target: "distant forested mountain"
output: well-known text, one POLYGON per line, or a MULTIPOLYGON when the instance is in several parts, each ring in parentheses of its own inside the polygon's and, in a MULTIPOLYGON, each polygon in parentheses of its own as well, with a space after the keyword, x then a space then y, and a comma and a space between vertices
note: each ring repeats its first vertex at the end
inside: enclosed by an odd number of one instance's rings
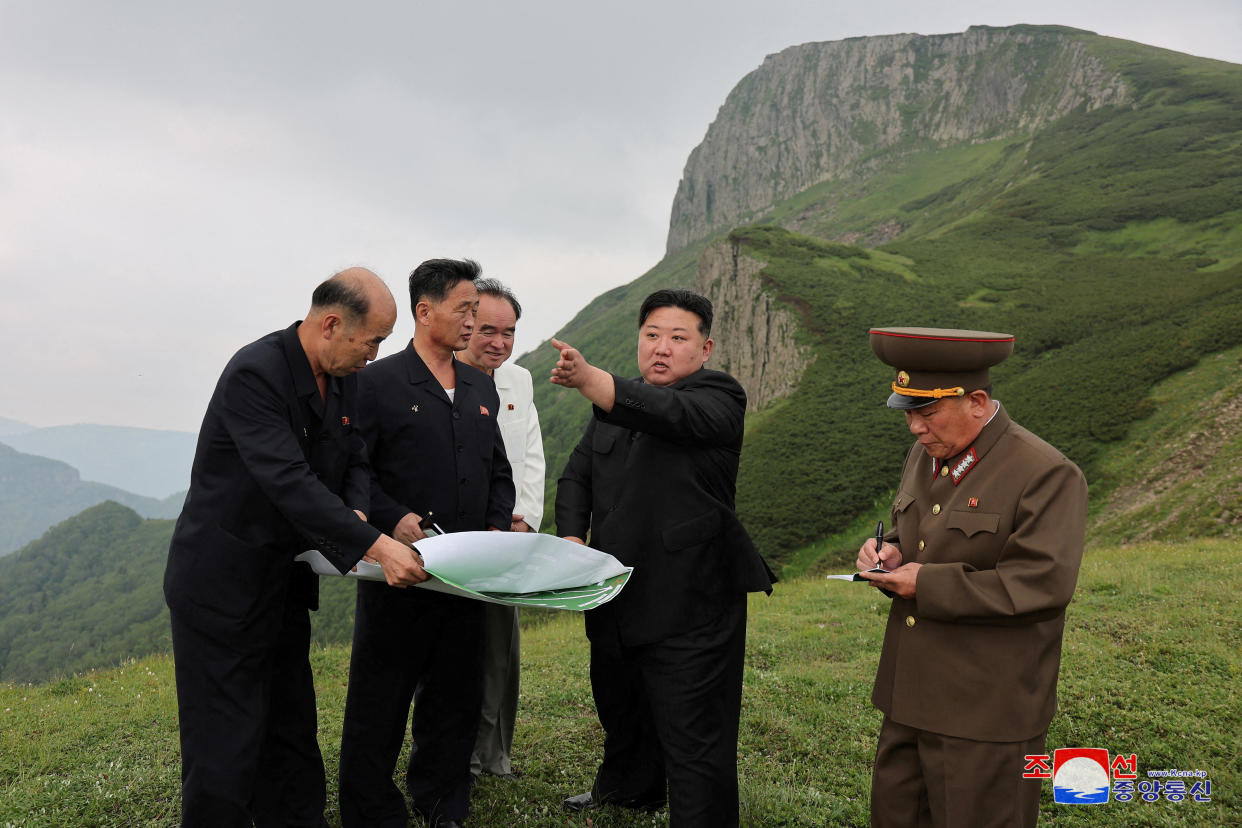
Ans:
POLYGON ((22 434, 34 430, 35 427, 19 421, 3 417, 0 417, 0 440, 8 436, 22 434))
POLYGON ((91 506, 107 500, 125 504, 147 517, 174 517, 179 513, 185 494, 178 493, 162 500, 141 496, 106 484, 82 480, 78 470, 66 463, 44 457, 22 453, 0 441, 0 556, 8 554, 41 535, 51 526, 91 506))
MULTIPOLYGON (((50 529, 43 537, 0 561, 0 681, 40 681, 171 649, 168 614, 162 595, 162 581, 174 520, 145 520, 128 507, 109 501, 90 508, 50 529)), ((347 643, 352 635, 354 584, 343 579, 324 579, 321 592, 322 612, 313 615, 313 640, 319 644, 347 643)))
POLYGON ((75 467, 84 479, 102 483, 149 498, 162 499, 187 489, 197 437, 195 433, 91 424, 77 424, 16 431, 0 439, 19 451, 61 461, 75 467))

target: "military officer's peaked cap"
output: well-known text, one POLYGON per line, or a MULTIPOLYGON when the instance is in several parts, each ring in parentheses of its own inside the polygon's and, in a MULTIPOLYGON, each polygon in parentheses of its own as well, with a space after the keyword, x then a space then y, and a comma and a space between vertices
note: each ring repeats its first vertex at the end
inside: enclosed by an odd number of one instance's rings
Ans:
POLYGON ((987 388, 990 383, 989 368, 1002 362, 1013 352, 1014 338, 1012 334, 952 329, 891 327, 870 329, 870 346, 880 360, 898 370, 887 405, 896 409, 917 409, 947 397, 959 397, 975 390, 987 388))

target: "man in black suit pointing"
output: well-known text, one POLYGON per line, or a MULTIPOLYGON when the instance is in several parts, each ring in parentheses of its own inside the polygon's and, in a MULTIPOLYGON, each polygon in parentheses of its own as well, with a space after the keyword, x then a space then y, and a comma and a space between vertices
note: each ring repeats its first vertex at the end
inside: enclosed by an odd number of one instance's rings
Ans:
POLYGON ((163 590, 171 613, 182 757, 182 826, 324 826, 325 774, 318 745, 314 689, 308 657, 310 628, 308 610, 318 607, 318 579, 307 566, 292 559, 310 546, 319 549, 344 573, 364 557, 380 564, 390 585, 406 586, 427 578, 414 551, 368 525, 369 477, 364 444, 357 432, 357 374, 391 331, 397 313, 390 291, 373 272, 352 267, 317 286, 306 319, 245 346, 230 360, 217 383, 200 430, 190 487, 170 545, 163 590))
POLYGON ((590 545, 636 568, 624 591, 613 601, 586 613, 586 631, 590 640, 592 688, 599 718, 606 732, 604 755, 591 792, 566 799, 565 806, 576 811, 610 803, 634 808, 658 808, 668 798, 672 826, 737 827, 739 816, 736 752, 741 700, 747 592, 771 590, 772 576, 733 511, 743 429, 746 393, 732 376, 703 367, 713 350, 711 301, 685 290, 660 290, 647 297, 639 312, 638 362, 642 380, 621 379, 590 365, 576 349, 553 339, 560 354, 551 382, 576 389, 593 403, 593 417, 560 478, 556 501, 558 534, 581 543, 590 532, 590 545))

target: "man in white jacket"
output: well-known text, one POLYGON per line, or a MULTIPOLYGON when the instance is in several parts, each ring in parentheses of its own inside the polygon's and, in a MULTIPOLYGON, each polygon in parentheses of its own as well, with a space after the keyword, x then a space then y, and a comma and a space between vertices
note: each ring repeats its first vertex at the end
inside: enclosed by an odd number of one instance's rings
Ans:
MULTIPOLYGON (((499 423, 517 494, 511 531, 538 532, 543 509, 545 461, 539 421, 533 398, 533 384, 529 370, 507 361, 511 355, 521 307, 513 293, 496 279, 479 279, 474 282, 480 296, 474 329, 466 350, 457 353, 457 357, 492 376, 500 399, 499 423)), ((518 608, 489 604, 485 606, 485 637, 483 706, 471 764, 472 774, 486 773, 510 779, 514 777, 510 755, 519 689, 520 646, 518 608)))

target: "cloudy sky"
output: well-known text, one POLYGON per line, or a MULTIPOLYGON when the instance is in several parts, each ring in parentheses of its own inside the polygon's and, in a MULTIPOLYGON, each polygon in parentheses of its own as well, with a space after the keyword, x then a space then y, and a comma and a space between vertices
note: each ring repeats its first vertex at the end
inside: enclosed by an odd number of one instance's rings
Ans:
MULTIPOLYGON (((528 309, 519 329, 519 353, 547 337, 593 297, 650 269, 663 255, 669 210, 684 163, 734 84, 772 53, 798 43, 902 32, 945 34, 976 24, 1053 23, 1242 63, 1242 5, 1235 0, 986 2, 735 0, 320 2, 77 2, 0 0, 0 333, 0 415, 40 426, 87 422, 195 431, 220 368, 239 346, 304 315, 313 284, 340 268, 359 263, 377 270, 401 298, 405 274, 425 257, 467 255, 513 286, 528 309)), ((381 354, 399 350, 413 332, 406 310, 381 354)))

